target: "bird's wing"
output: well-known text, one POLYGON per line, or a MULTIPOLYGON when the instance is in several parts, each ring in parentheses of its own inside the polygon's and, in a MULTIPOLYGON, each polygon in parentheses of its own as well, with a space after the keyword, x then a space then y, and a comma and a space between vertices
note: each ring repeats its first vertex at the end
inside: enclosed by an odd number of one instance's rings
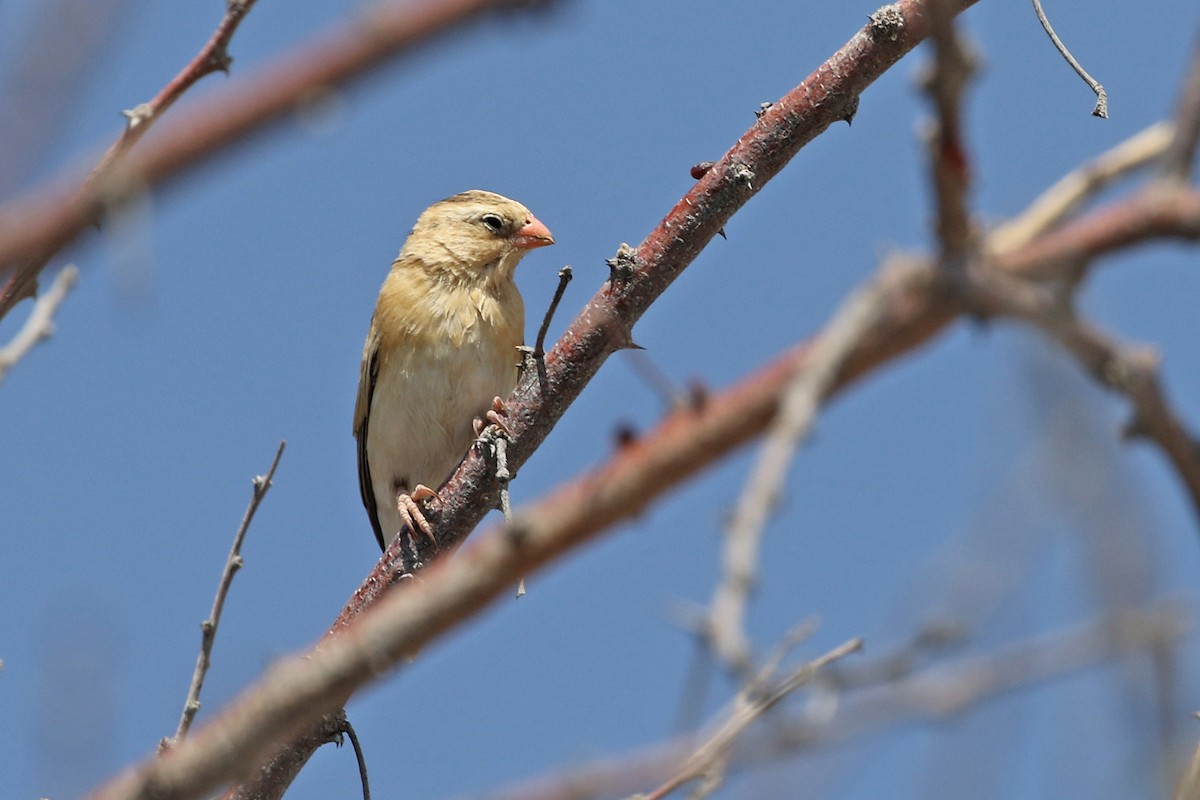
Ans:
POLYGON ((367 450, 369 414, 379 368, 379 351, 380 337, 378 329, 373 318, 365 345, 361 366, 360 379, 354 413, 354 432, 357 442, 358 470, 361 498, 370 520, 381 549, 386 549, 378 513, 369 464, 367 450))

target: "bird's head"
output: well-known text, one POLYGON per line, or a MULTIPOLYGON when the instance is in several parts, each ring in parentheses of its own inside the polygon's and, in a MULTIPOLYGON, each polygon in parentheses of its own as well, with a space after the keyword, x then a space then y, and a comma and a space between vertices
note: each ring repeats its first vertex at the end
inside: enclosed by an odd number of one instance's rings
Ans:
POLYGON ((460 280, 495 278, 511 279, 518 262, 529 250, 555 243, 550 231, 522 204, 497 194, 480 190, 471 190, 450 197, 431 205, 419 218, 399 257, 401 263, 413 258, 429 269, 444 271, 460 280))

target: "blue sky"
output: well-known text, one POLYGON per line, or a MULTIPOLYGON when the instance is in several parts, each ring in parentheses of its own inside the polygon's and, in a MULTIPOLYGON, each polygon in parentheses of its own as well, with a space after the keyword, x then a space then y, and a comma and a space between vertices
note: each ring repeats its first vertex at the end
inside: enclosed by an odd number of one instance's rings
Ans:
MULTIPOLYGON (((332 96, 321 105, 224 154, 64 253, 83 273, 58 317, 58 332, 0 385, 0 542, 0 719, 0 796, 75 796, 173 733, 217 577, 251 486, 282 438, 289 447, 249 537, 216 648, 200 721, 275 660, 319 637, 379 554, 358 497, 351 419, 362 342, 378 287, 415 217, 431 201, 468 188, 492 189, 525 202, 559 240, 525 260, 518 275, 534 331, 564 263, 576 269, 552 336, 602 283, 617 245, 637 242, 690 186, 689 166, 721 155, 752 121, 755 108, 789 90, 864 23, 872 4, 577 1, 531 16, 485 23, 332 96)), ((1136 596, 1187 596, 1200 570, 1196 522, 1173 476, 1153 448, 1115 442, 1125 410, 1038 337, 1006 326, 959 327, 834 402, 792 470, 783 507, 766 535, 762 583, 748 625, 763 649, 805 616, 822 620, 806 656, 861 634, 875 654, 901 642, 935 609, 989 597, 982 588, 957 595, 947 565, 1012 562, 1011 584, 974 623, 980 649, 1085 618, 1100 609, 1088 553, 1129 547, 1120 564, 1145 566, 1120 580, 1136 596)), ((695 645, 676 625, 679 607, 707 601, 717 572, 720 522, 734 503, 754 452, 747 449, 641 518, 532 581, 522 601, 502 603, 351 703, 378 796, 455 797, 672 734, 695 645)), ((918 50, 865 93, 853 126, 837 125, 810 145, 738 215, 636 327, 636 339, 668 377, 725 386, 817 328, 889 250, 928 247, 930 206, 919 132, 928 112, 914 80, 928 53, 918 50)), ((1027 4, 985 0, 962 18, 984 61, 967 106, 978 214, 990 222, 1015 214, 1057 176, 1169 113, 1199 18, 1195 4, 1062 0, 1049 9, 1060 33, 1110 93, 1111 120, 1091 118, 1092 95, 1053 51, 1027 4)), ((988 785, 993 796, 1158 797, 1146 728, 1131 725, 1116 671, 1099 670, 997 702, 943 726, 921 726, 734 783, 735 793, 790 794, 798 784, 848 796, 963 794, 953 787, 988 785)), ((119 131, 119 111, 149 98, 209 36, 224 3, 129 1, 27 181, 86 160, 119 131)), ((1200 429, 1200 351, 1195 347, 1196 251, 1168 243, 1105 261, 1081 293, 1081 308, 1129 341, 1157 343, 1174 407, 1200 429)), ((514 483, 514 503, 534 498, 609 453, 617 424, 653 425, 663 405, 620 354, 607 364, 514 483)), ((234 78, 354 11, 359 3, 260 2, 233 41, 234 78)), ((291 797, 347 796, 356 791, 353 756, 327 748, 303 772, 291 797)), ((24 39, 34 2, 0 6, 0 70, 24 39)), ((1194 739, 1187 715, 1200 704, 1192 642, 1182 649, 1177 726, 1194 739)), ((716 710, 732 686, 717 678, 706 710, 716 710)), ((0 323, 0 341, 10 338, 26 307, 0 323)), ((197 96, 228 80, 217 75, 196 88, 197 96)))

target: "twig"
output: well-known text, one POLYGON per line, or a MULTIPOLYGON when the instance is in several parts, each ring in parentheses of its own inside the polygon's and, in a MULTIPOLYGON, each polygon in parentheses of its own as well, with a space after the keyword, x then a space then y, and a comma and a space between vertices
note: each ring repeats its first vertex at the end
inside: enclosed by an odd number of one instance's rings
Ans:
POLYGON ((362 790, 362 796, 363 800, 370 800, 370 790, 365 756, 362 749, 361 744, 353 727, 348 720, 343 720, 342 732, 350 739, 356 758, 360 774, 360 779, 362 790))
POLYGON ((1193 170, 1197 146, 1200 141, 1200 33, 1198 33, 1188 70, 1183 80, 1175 116, 1175 136, 1161 163, 1160 172, 1164 178, 1182 183, 1189 182, 1193 170))
POLYGON ((1118 179, 1162 156, 1174 138, 1174 126, 1167 122, 1157 122, 1067 174, 1044 192, 1016 217, 998 226, 986 236, 988 248, 994 254, 1010 251, 1023 247, 1037 237, 1058 225, 1089 199, 1118 179))
MULTIPOLYGON (((506 525, 511 529, 513 520, 510 501, 509 483, 511 479, 511 474, 508 468, 507 447, 508 441, 503 431, 497 431, 492 441, 497 465, 496 477, 500 487, 500 508, 504 517, 506 525)), ((516 597, 520 598, 526 594, 524 579, 522 576, 518 582, 516 597)))
POLYGON ((555 292, 540 326, 538 332, 533 353, 536 359, 542 360, 545 353, 544 346, 546 337, 553 318, 561 301, 567 287, 573 277, 573 272, 570 265, 565 265, 558 273, 559 281, 555 292))
POLYGON ((752 664, 751 648, 744 629, 745 610, 756 579, 759 546, 767 518, 775 506, 795 452, 807 436, 823 401, 830 393, 847 359, 860 347, 865 336, 878 325, 886 309, 889 286, 875 278, 851 294, 813 344, 804 363, 791 378, 751 474, 746 481, 725 532, 722 575, 712 598, 704 632, 718 660, 735 674, 745 679, 752 664))
POLYGON ((244 563, 240 551, 250 524, 261 502, 271 487, 274 475, 287 442, 281 441, 266 475, 254 477, 252 496, 236 533, 220 579, 209 616, 201 624, 202 642, 187 697, 174 739, 166 740, 161 745, 169 748, 178 745, 187 735, 193 721, 200 708, 200 694, 211 660, 211 654, 225 601, 234 576, 244 563))
POLYGON ((971 244, 972 235, 967 199, 970 182, 970 165, 961 121, 964 90, 974 68, 973 59, 955 31, 953 8, 949 0, 935 0, 930 3, 931 39, 935 49, 934 67, 925 85, 935 108, 937 117, 928 142, 936 205, 936 229, 940 250, 939 261, 943 267, 962 268, 971 244))
POLYGON ((8 344, 0 349, 0 382, 2 382, 12 368, 38 344, 51 336, 54 331, 54 317, 66 296, 78 281, 79 271, 75 265, 68 265, 59 272, 48 291, 38 299, 22 327, 8 344))
POLYGON ((723 771, 733 747, 747 728, 795 690, 811 682, 822 668, 837 660, 861 649, 864 642, 856 637, 795 670, 778 685, 760 694, 745 692, 739 693, 732 708, 713 732, 690 756, 673 777, 645 796, 645 800, 660 800, 677 789, 699 778, 716 778, 708 780, 705 795, 715 788, 720 779, 715 775, 723 771))
POLYGON ((1091 115, 1103 118, 1108 118, 1108 98, 1104 87, 1091 76, 1073 56, 1054 31, 1044 11, 1040 0, 1033 0, 1033 5, 1039 20, 1055 47, 1069 64, 1093 91, 1097 97, 1095 106, 1091 115))
MULTIPOLYGON (((98 219, 105 205, 113 198, 126 194, 135 183, 114 174, 115 169, 129 151, 182 94, 202 78, 216 71, 226 72, 231 62, 227 47, 241 22, 257 0, 226 0, 226 12, 211 37, 192 60, 151 100, 124 112, 128 122, 117 139, 104 154, 65 207, 83 204, 88 195, 94 196, 90 213, 79 220, 82 227, 98 219)), ((16 302, 29 294, 37 275, 55 254, 74 234, 65 232, 44 242, 12 271, 0 289, 0 319, 6 314, 16 302)), ((0 267, 7 263, 7 259, 0 259, 0 267)))

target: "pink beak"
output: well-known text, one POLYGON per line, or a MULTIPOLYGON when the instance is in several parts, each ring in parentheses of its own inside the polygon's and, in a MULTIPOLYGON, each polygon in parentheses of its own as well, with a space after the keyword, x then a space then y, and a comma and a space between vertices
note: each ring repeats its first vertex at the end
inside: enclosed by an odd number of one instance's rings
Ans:
POLYGON ((534 216, 530 215, 523 226, 516 231, 513 237, 514 246, 521 249, 532 249, 555 244, 554 239, 548 228, 534 216))

